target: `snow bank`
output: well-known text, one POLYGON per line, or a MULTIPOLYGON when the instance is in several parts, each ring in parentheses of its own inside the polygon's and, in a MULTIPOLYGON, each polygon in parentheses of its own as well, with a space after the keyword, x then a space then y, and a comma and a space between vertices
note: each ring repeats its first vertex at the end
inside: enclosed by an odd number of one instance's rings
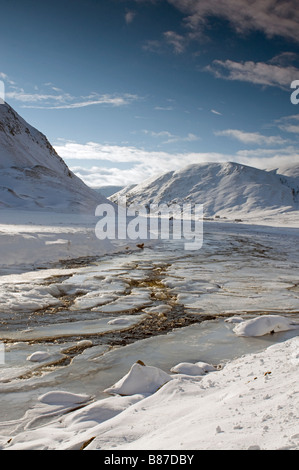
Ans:
POLYGON ((135 363, 131 368, 129 372, 119 381, 111 387, 105 390, 106 393, 123 395, 146 394, 150 394, 155 392, 159 388, 166 383, 172 379, 169 375, 160 369, 155 367, 147 366, 140 361, 140 363, 135 363))
MULTIPOLYGON (((85 446, 85 450, 101 449, 126 450, 141 449, 152 450, 178 449, 209 450, 236 450, 259 449, 264 450, 299 449, 298 419, 295 412, 299 406, 298 381, 299 351, 299 336, 284 342, 273 345, 260 353, 247 355, 229 362, 222 369, 199 378, 179 376, 170 380, 156 392, 152 388, 151 394, 138 394, 127 397, 117 395, 90 403, 90 396, 57 391, 49 392, 39 397, 39 403, 25 414, 27 426, 17 426, 14 435, 0 436, 0 448, 10 450, 46 449, 61 450, 79 449, 85 446), (47 423, 43 418, 51 415, 51 421, 47 423)), ((127 377, 131 383, 129 389, 133 392, 138 384, 139 378, 144 385, 146 377, 152 384, 155 377, 167 377, 158 369, 135 363, 127 377)), ((119 388, 125 383, 123 378, 118 384, 119 388)))
POLYGON ((295 411, 299 405, 298 382, 299 348, 299 338, 296 337, 283 343, 273 345, 261 353, 244 356, 228 363, 223 369, 198 379, 187 380, 180 377, 169 382, 156 393, 138 403, 113 419, 106 422, 97 428, 97 436, 86 449, 111 449, 118 450, 149 449, 162 450, 166 449, 235 450, 259 449, 264 450, 299 449, 298 421, 295 411))
POLYGON ((258 317, 244 321, 236 325, 233 330, 238 336, 254 337, 263 336, 272 333, 286 331, 294 329, 299 328, 299 323, 294 322, 291 318, 287 318, 282 316, 274 315, 267 315, 258 317))

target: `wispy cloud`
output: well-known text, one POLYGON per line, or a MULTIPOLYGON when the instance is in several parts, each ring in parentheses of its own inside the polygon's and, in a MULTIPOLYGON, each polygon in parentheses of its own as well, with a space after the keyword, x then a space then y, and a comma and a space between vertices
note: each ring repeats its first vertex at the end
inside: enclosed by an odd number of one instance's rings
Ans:
POLYGON ((36 85, 33 87, 34 91, 30 92, 20 87, 5 74, 0 72, 0 77, 8 85, 6 89, 6 99, 15 101, 21 103, 23 108, 44 109, 73 109, 96 105, 104 105, 117 107, 127 105, 139 99, 138 95, 127 93, 101 94, 94 92, 91 93, 87 96, 74 96, 69 93, 63 91, 61 88, 57 87, 50 82, 45 84, 41 87, 36 85))
POLYGON ((136 16, 136 12, 131 10, 130 10, 125 13, 125 20, 128 25, 132 23, 134 20, 136 16))
POLYGON ((184 52, 186 44, 186 37, 177 33, 173 31, 167 31, 165 32, 164 33, 164 37, 166 41, 166 43, 170 45, 173 49, 173 50, 176 54, 180 54, 184 52))
POLYGON ((182 142, 192 142, 200 140, 200 137, 192 133, 188 133, 187 136, 180 136, 170 133, 172 132, 166 131, 158 131, 160 132, 151 131, 144 129, 143 132, 145 134, 155 138, 163 139, 161 143, 162 144, 168 144, 182 142))
POLYGON ((154 109, 160 111, 170 111, 174 110, 173 106, 155 106, 154 109))
POLYGON ((241 62, 237 62, 230 60, 214 60, 212 64, 206 67, 205 70, 213 73, 215 77, 230 80, 249 82, 253 84, 267 86, 273 86, 289 90, 291 82, 299 76, 299 69, 293 66, 286 67, 270 63, 247 61, 241 62))
POLYGON ((107 94, 101 95, 93 94, 92 96, 82 97, 77 101, 75 101, 79 98, 72 97, 70 100, 74 102, 60 102, 60 104, 56 104, 52 105, 48 103, 42 106, 36 105, 27 105, 23 106, 24 108, 47 109, 73 109, 86 107, 94 105, 104 105, 115 106, 115 107, 127 105, 134 101, 138 99, 137 95, 128 94, 118 95, 111 95, 107 94))
POLYGON ((214 109, 211 109, 211 113, 214 113, 212 114, 223 116, 221 115, 223 114, 218 111, 214 109))
POLYGON ((219 136, 231 137, 231 138, 235 139, 244 144, 255 145, 284 145, 287 141, 279 136, 267 136, 263 135, 258 132, 252 133, 254 132, 246 132, 241 130, 233 129, 226 129, 228 130, 216 131, 215 130, 214 135, 219 136))
POLYGON ((275 0, 219 0, 215 1, 207 0, 168 0, 174 7, 179 9, 185 16, 184 21, 188 29, 194 33, 203 32, 206 26, 212 27, 213 24, 211 20, 214 18, 220 18, 228 21, 238 34, 243 34, 252 31, 258 31, 262 32, 269 37, 280 36, 299 43, 299 12, 297 0, 287 0, 283 1, 275 0))
POLYGON ((170 51, 176 54, 182 54, 186 48, 189 43, 189 39, 188 34, 185 35, 179 34, 172 30, 168 30, 161 35, 159 39, 152 40, 148 40, 144 43, 143 48, 144 50, 161 54, 170 51))
MULTIPOLYGON (((153 52, 159 53, 167 51, 170 45, 173 52, 177 54, 184 52, 188 45, 194 41, 201 42, 207 38, 215 26, 215 18, 227 21, 236 34, 240 36, 244 36, 249 33, 259 31, 269 38, 277 37, 282 37, 292 42, 299 43, 299 12, 297 0, 211 0, 168 0, 166 1, 183 14, 183 20, 180 29, 180 33, 173 31, 167 31, 158 38, 147 41, 144 45, 144 49, 153 52)), ((284 61, 284 66, 291 59, 291 55, 280 58, 284 61)), ((151 0, 142 0, 153 4, 158 2, 151 0)), ((140 3, 141 0, 134 0, 140 3)))
POLYGON ((299 134, 299 114, 294 115, 286 116, 276 121, 277 126, 282 130, 289 133, 295 134, 299 134))

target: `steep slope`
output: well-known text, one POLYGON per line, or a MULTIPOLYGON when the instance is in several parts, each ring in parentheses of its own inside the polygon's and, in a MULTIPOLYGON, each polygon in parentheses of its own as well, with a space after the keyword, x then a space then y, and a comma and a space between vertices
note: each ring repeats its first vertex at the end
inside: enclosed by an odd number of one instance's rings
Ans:
POLYGON ((287 176, 297 178, 299 178, 299 162, 294 162, 291 166, 290 164, 280 165, 277 169, 277 173, 287 176))
POLYGON ((181 205, 188 202, 204 205, 204 216, 218 216, 244 215, 248 216, 263 213, 282 213, 286 211, 298 210, 297 195, 292 179, 278 174, 274 171, 270 172, 235 163, 228 163, 211 163, 190 165, 178 171, 171 171, 157 178, 152 178, 133 188, 127 188, 112 196, 110 200, 117 201, 120 196, 126 196, 128 204, 159 204, 164 203, 181 205))
POLYGON ((56 152, 44 135, 24 121, 7 103, 0 105, 0 208, 24 209, 29 210, 41 210, 76 213, 94 213, 96 205, 107 201, 104 197, 84 184, 79 178, 72 173, 62 159, 56 152))

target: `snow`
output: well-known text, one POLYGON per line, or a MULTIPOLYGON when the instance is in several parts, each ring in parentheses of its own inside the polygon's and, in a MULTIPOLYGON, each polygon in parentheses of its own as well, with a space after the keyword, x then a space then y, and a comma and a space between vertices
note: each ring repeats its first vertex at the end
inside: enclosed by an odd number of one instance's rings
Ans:
POLYGON ((27 360, 33 362, 42 362, 49 359, 51 356, 48 352, 44 351, 37 351, 27 357, 27 360))
POLYGON ((286 331, 294 329, 299 329, 299 323, 289 318, 284 317, 277 315, 268 315, 247 320, 240 323, 235 327, 233 331, 239 336, 262 336, 267 334, 274 333, 282 331, 286 331))
POLYGON ((135 363, 131 368, 129 372, 119 381, 111 387, 105 390, 106 393, 124 395, 147 394, 153 393, 159 389, 163 385, 171 379, 169 375, 160 369, 155 367, 147 366, 145 364, 135 363))
MULTIPOLYGON (((6 274, 0 277, 2 316, 21 325, 16 329, 13 323, 3 328, 2 337, 14 342, 6 348, 7 366, 1 368, 0 385, 2 399, 1 412, 6 409, 0 424, 0 446, 4 449, 77 449, 94 437, 86 449, 114 449, 245 449, 256 446, 263 449, 298 448, 297 402, 298 338, 293 324, 298 318, 298 267, 297 232, 289 229, 207 224, 205 235, 206 243, 199 254, 186 257, 179 245, 164 245, 143 251, 124 253, 120 248, 118 254, 109 256, 104 251, 101 260, 84 266, 54 267, 31 271, 34 251, 28 253, 24 265, 6 266, 6 274), (148 314, 158 318, 171 312, 173 305, 184 306, 185 311, 208 316, 217 313, 224 316, 216 321, 211 320, 111 349, 104 345, 96 345, 91 341, 72 341, 72 335, 87 335, 121 330, 138 323, 148 314), (50 313, 36 317, 36 308, 60 308, 65 295, 73 296, 73 302, 61 318, 50 313), (67 367, 55 367, 55 361, 68 358, 67 349, 81 347, 84 351, 75 356, 67 367), (164 288, 146 286, 146 281, 158 272, 164 288), (25 309, 40 321, 23 327, 22 321, 25 309), (239 327, 245 330, 256 321, 248 336, 239 336, 234 329, 239 327), (266 319, 268 323, 263 337, 255 337, 261 332, 266 319), (274 319, 277 324, 291 327, 275 330, 274 319), (128 310, 137 311, 142 315, 130 315, 128 310), (137 359, 143 360, 146 365, 136 364, 137 359), (265 257, 261 263, 261 251, 265 257), (55 343, 61 337, 62 344, 55 343)), ((42 236, 47 232, 43 225, 32 224, 25 226, 34 237, 37 229, 42 236)), ((74 234, 88 227, 69 223, 68 230, 74 234)), ((15 234, 21 228, 8 223, 5 228, 15 234)), ((87 251, 82 231, 79 244, 87 251)), ((32 221, 43 221, 40 212, 32 221)), ((64 225, 57 226, 57 231, 66 229, 64 225)))
POLYGON ((131 371, 136 369, 137 374, 131 375, 129 391, 132 395, 127 397, 117 395, 106 399, 90 402, 91 398, 87 395, 53 391, 40 396, 37 404, 27 415, 28 423, 25 430, 20 432, 7 443, 7 438, 2 440, 2 448, 11 450, 30 449, 80 449, 84 443, 90 442, 84 450, 102 449, 125 450, 146 449, 150 450, 219 449, 245 450, 253 448, 265 450, 298 449, 299 432, 296 411, 299 405, 297 372, 299 363, 299 338, 295 337, 282 343, 276 344, 257 354, 245 355, 228 363, 221 369, 200 377, 181 375, 175 375, 156 391, 155 378, 162 375, 157 369, 153 375, 150 366, 133 365, 131 371), (138 394, 136 390, 140 386, 136 376, 155 385, 145 393, 138 394), (50 421, 41 427, 37 426, 39 418, 51 417, 50 421))
POLYGON ((49 392, 39 397, 39 401, 42 403, 45 403, 50 405, 54 404, 55 405, 65 405, 63 404, 71 405, 84 403, 90 400, 90 396, 76 394, 63 391, 52 391, 54 392, 49 392))
POLYGON ((121 191, 133 203, 190 202, 205 204, 205 216, 218 218, 204 224, 204 243, 200 252, 186 253, 180 241, 151 244, 136 252, 136 242, 99 240, 95 236, 96 219, 93 213, 96 205, 107 200, 75 177, 42 134, 28 124, 8 106, 0 106, 0 242, 1 260, 0 283, 1 339, 6 344, 0 371, 0 448, 9 450, 34 449, 111 449, 120 450, 143 449, 298 449, 298 368, 299 364, 298 305, 298 174, 296 170, 284 168, 268 172, 232 163, 193 165, 121 191), (197 322, 185 327, 177 321, 164 333, 159 324, 169 316, 181 320, 193 315, 197 322))
POLYGON ((207 163, 190 165, 179 170, 169 172, 159 176, 153 177, 133 187, 127 187, 110 197, 113 202, 120 201, 122 197, 126 197, 129 203, 144 206, 148 204, 164 204, 182 206, 187 203, 200 204, 204 205, 204 214, 206 218, 216 217, 221 219, 233 221, 237 220, 260 224, 261 220, 265 223, 276 224, 278 220, 289 225, 298 226, 299 195, 299 183, 298 176, 294 177, 278 174, 274 171, 266 171, 232 162, 226 163, 207 163))
POLYGON ((85 213, 94 214, 97 205, 108 201, 104 196, 88 187, 76 176, 72 173, 62 159, 58 155, 45 136, 22 119, 6 102, 0 106, 0 207, 10 209, 20 209, 24 210, 69 213, 85 213))
POLYGON ((184 362, 178 364, 170 369, 171 372, 188 375, 195 376, 199 376, 204 375, 209 372, 214 371, 217 369, 212 365, 202 362, 198 362, 194 364, 192 363, 184 362))
POLYGON ((33 269, 44 267, 48 268, 51 264, 56 266, 63 261, 89 257, 93 258, 112 253, 122 252, 127 246, 136 249, 136 243, 126 240, 122 241, 98 240, 95 234, 95 228, 98 218, 84 214, 66 214, 46 212, 5 210, 0 210, 0 228, 1 274, 24 272, 33 269))

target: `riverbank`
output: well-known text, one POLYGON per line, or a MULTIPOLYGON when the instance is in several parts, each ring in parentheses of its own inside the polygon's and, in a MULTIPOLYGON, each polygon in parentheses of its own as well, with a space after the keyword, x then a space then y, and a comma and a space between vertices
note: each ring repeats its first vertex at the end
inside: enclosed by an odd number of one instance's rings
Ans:
POLYGON ((298 388, 299 338, 295 337, 284 342, 273 345, 258 354, 246 355, 227 363, 223 368, 203 376, 171 375, 169 381, 156 392, 149 394, 133 394, 129 396, 115 396, 91 403, 89 396, 55 392, 40 396, 38 405, 27 413, 30 418, 25 430, 7 441, 1 436, 1 449, 16 450, 28 449, 39 450, 51 449, 64 450, 70 449, 103 450, 111 449, 117 451, 143 449, 164 450, 204 450, 230 450, 274 450, 283 449, 294 450, 299 448, 298 410, 299 400, 298 388), (52 420, 46 425, 38 425, 52 414, 52 420))

